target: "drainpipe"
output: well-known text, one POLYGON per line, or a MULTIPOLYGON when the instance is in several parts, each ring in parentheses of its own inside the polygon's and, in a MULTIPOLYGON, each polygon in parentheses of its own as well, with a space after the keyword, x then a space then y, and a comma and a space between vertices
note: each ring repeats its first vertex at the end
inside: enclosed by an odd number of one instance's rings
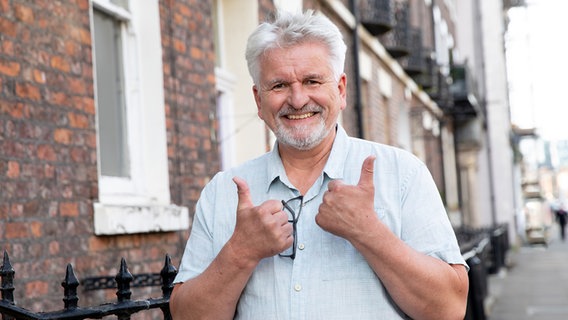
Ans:
MULTIPOLYGON (((487 97, 487 87, 488 71, 486 70, 485 63, 483 63, 480 70, 482 79, 483 97, 480 102, 481 114, 482 128, 485 129, 485 142, 487 145, 487 150, 488 172, 490 198, 492 227, 494 227, 498 224, 495 194, 494 168, 493 153, 491 141, 491 130, 488 117, 487 104, 488 104, 487 97)), ((473 4, 477 21, 480 21, 482 27, 484 22, 481 8, 482 4, 480 0, 476 0, 473 4)), ((481 52, 482 60, 485 59, 484 36, 483 32, 480 30, 477 35, 479 46, 481 52)))
POLYGON ((358 36, 359 17, 358 2, 357 0, 350 0, 350 9, 355 19, 355 25, 352 30, 353 44, 352 50, 353 52, 353 68, 355 84, 355 96, 354 105, 356 113, 357 128, 358 138, 364 138, 363 117, 362 113, 361 92, 361 82, 360 71, 359 56, 360 40, 358 36))

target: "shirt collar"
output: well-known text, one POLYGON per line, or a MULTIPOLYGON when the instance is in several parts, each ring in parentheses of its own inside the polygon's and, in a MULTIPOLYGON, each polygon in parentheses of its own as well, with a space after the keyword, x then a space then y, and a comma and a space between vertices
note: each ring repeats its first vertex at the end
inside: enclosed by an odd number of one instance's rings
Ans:
MULTIPOLYGON (((346 160, 348 153, 348 136, 343 127, 338 124, 336 128, 336 135, 331 152, 323 171, 330 179, 342 179, 346 160)), ((268 179, 267 181, 266 190, 268 191, 273 182, 278 179, 290 188, 293 188, 286 175, 281 158, 278 151, 278 142, 275 143, 271 151, 269 152, 266 170, 268 179)))

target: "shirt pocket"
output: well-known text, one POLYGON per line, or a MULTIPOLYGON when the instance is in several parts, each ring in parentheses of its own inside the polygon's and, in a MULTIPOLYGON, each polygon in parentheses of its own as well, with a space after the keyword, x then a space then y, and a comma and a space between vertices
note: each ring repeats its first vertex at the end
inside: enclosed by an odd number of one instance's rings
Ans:
MULTIPOLYGON (((347 240, 327 232, 325 232, 322 238, 321 245, 321 264, 320 268, 323 281, 350 279, 363 279, 376 277, 374 272, 360 252, 347 240)), ((385 210, 379 210, 375 209, 381 220, 385 215, 385 210)))

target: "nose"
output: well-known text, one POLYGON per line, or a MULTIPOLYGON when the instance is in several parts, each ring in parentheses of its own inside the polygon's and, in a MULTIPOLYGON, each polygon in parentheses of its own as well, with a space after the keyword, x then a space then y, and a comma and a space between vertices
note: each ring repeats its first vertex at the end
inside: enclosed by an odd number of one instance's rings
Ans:
POLYGON ((307 90, 301 83, 294 83, 290 88, 288 99, 288 104, 292 107, 296 109, 300 109, 304 107, 308 102, 310 98, 309 97, 307 90))

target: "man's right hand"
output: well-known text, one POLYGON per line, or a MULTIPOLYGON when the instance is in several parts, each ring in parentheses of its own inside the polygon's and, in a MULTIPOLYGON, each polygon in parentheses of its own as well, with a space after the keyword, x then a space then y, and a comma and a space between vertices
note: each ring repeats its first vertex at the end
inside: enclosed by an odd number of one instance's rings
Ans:
POLYGON ((283 210, 282 203, 278 200, 269 200, 256 207, 252 202, 249 187, 245 180, 234 176, 233 180, 237 187, 238 197, 238 201, 236 221, 236 226, 233 234, 229 242, 233 250, 241 257, 257 262, 264 258, 276 255, 290 247, 293 243, 292 226, 288 221, 288 216, 283 210))

